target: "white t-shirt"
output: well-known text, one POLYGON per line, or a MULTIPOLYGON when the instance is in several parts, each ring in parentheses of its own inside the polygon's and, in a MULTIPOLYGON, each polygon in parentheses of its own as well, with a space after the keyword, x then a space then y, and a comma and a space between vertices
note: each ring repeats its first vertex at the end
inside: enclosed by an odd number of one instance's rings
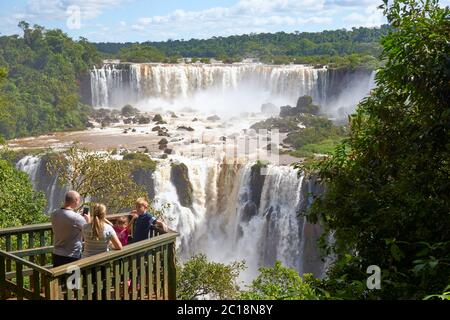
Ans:
POLYGON ((84 240, 84 250, 82 256, 84 258, 92 256, 101 253, 109 251, 109 244, 110 240, 116 233, 112 226, 104 222, 104 228, 103 235, 99 237, 99 240, 94 239, 92 233, 92 223, 84 225, 82 229, 82 233, 84 240))

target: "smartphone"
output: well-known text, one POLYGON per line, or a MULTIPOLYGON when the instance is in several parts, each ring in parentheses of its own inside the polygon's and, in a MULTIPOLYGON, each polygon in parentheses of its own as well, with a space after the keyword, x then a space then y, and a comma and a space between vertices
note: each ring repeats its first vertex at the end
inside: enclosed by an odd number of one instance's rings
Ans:
POLYGON ((89 207, 85 206, 84 208, 83 206, 83 212, 82 213, 83 215, 87 215, 89 212, 89 207))

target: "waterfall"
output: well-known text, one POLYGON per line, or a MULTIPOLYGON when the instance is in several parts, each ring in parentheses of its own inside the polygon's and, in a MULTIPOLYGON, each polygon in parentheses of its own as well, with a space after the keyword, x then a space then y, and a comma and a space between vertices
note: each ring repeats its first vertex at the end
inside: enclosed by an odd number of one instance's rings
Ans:
MULTIPOLYGON (((211 158, 194 159, 176 155, 165 161, 160 162, 151 178, 154 189, 150 191, 154 196, 153 204, 155 208, 164 212, 164 218, 171 228, 180 233, 177 242, 178 251, 182 260, 190 258, 194 254, 203 252, 212 260, 226 263, 245 259, 247 268, 242 274, 242 280, 247 283, 257 276, 259 266, 272 266, 277 259, 288 267, 296 269, 301 273, 310 272, 318 277, 323 276, 324 264, 320 259, 316 242, 321 233, 320 227, 310 224, 298 215, 299 210, 310 205, 311 199, 309 195, 316 186, 291 166, 268 165, 264 177, 253 163, 242 164, 216 160, 211 158), (180 200, 179 188, 188 185, 192 193, 192 202, 180 200), (187 169, 186 176, 174 178, 174 174, 180 175, 184 171, 174 171, 173 167, 182 164, 187 169)), ((44 170, 46 159, 33 156, 26 156, 17 163, 17 168, 28 173, 36 190, 44 191, 49 202, 49 211, 57 207, 62 200, 66 189, 58 186, 56 177, 52 177, 44 170)))
POLYGON ((212 260, 226 262, 245 260, 248 268, 243 274, 243 281, 249 281, 255 277, 259 266, 272 266, 277 259, 284 264, 301 272, 311 272, 320 277, 323 273, 323 265, 317 252, 311 251, 310 243, 315 243, 321 232, 312 232, 313 226, 307 223, 304 218, 298 216, 300 205, 307 200, 303 195, 303 176, 291 167, 269 165, 260 194, 260 203, 252 203, 252 191, 255 187, 252 177, 255 173, 252 169, 252 163, 244 166, 225 165, 214 160, 195 160, 179 157, 175 161, 183 162, 189 169, 189 180, 192 184, 195 201, 191 207, 185 207, 180 204, 175 186, 170 179, 170 163, 162 164, 155 173, 155 205, 159 210, 164 203, 170 203, 171 207, 165 210, 165 216, 171 228, 181 233, 178 242, 181 257, 185 259, 198 252, 203 252, 212 260), (248 213, 248 207, 257 208, 252 214, 248 213))
POLYGON ((300 95, 310 95, 319 101, 325 96, 326 86, 325 68, 314 68, 309 66, 299 65, 278 66, 257 64, 209 65, 196 64, 188 65, 153 64, 106 64, 101 68, 91 70, 92 105, 96 107, 121 107, 126 103, 135 103, 142 100, 152 98, 160 98, 166 100, 185 99, 205 90, 214 89, 225 94, 230 91, 242 88, 250 88, 255 94, 265 92, 270 97, 283 97, 294 103, 300 95))
POLYGON ((47 170, 47 162, 46 158, 36 156, 28 155, 18 161, 16 165, 16 168, 28 174, 34 190, 43 192, 47 201, 45 209, 45 213, 49 213, 58 208, 63 201, 63 197, 68 188, 61 187, 58 182, 58 177, 50 174, 47 170))
POLYGON ((16 169, 17 169, 24 172, 28 174, 32 183, 34 189, 38 188, 37 187, 37 180, 38 182, 37 175, 38 169, 41 161, 40 157, 35 156, 31 155, 28 155, 18 161, 16 165, 16 169))

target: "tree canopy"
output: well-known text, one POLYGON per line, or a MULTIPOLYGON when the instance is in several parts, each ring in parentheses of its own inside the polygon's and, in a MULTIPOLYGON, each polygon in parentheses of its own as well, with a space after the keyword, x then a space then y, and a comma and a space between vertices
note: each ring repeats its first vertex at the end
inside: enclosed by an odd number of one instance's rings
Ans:
POLYGON ((239 287, 237 284, 237 278, 239 274, 244 268, 244 262, 234 262, 230 264, 225 264, 208 261, 206 255, 202 254, 197 254, 184 263, 177 266, 177 298, 185 300, 195 300, 207 296, 212 299, 232 299, 236 297, 239 291, 239 287))
POLYGON ((335 241, 326 245, 327 253, 334 253, 337 258, 329 273, 328 289, 351 298, 422 298, 431 293, 441 293, 450 282, 450 164, 450 58, 450 9, 439 7, 437 1, 427 0, 418 2, 411 0, 397 0, 390 4, 386 0, 382 6, 393 29, 382 39, 383 57, 387 64, 376 73, 376 86, 371 95, 360 103, 356 113, 350 119, 350 135, 336 150, 333 156, 315 166, 327 190, 314 204, 308 215, 312 221, 321 221, 328 231, 333 231, 335 241), (354 287, 355 280, 365 283, 367 277, 366 268, 374 264, 381 268, 381 290, 368 291, 364 286, 354 287))
POLYGON ((23 37, 13 36, 6 36, 0 37, 0 68, 7 68, 7 78, 0 86, 0 91, 5 97, 0 109, 0 134, 9 139, 19 136, 39 134, 51 131, 80 129, 85 128, 90 108, 80 103, 80 79, 95 64, 100 62, 100 55, 94 46, 81 37, 79 41, 74 41, 60 30, 46 30, 42 27, 37 25, 31 27, 26 21, 19 24, 23 31, 23 37))
POLYGON ((0 160, 0 228, 34 224, 41 222, 47 221, 47 217, 44 215, 45 201, 44 195, 33 191, 31 183, 26 173, 17 170, 5 160, 0 160))

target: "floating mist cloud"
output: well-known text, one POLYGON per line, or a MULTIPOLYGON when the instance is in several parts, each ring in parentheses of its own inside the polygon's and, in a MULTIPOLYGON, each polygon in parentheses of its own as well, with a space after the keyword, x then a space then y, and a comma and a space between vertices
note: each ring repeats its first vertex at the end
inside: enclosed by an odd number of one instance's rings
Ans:
POLYGON ((349 115, 355 112, 357 105, 361 100, 369 95, 371 90, 375 87, 375 70, 371 74, 354 74, 337 96, 330 99, 323 108, 325 114, 338 120, 347 120, 349 115))

